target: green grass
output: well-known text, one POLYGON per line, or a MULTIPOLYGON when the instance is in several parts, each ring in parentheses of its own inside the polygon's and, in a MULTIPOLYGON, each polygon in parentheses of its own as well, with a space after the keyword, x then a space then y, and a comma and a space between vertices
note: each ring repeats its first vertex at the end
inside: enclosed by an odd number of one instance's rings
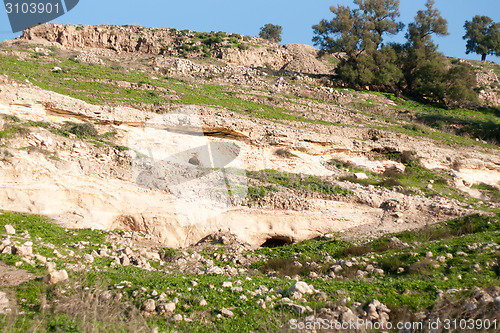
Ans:
MULTIPOLYGON (((382 96, 394 102, 396 106, 389 105, 388 107, 400 112, 404 112, 403 119, 411 120, 409 124, 402 127, 411 130, 404 133, 409 134, 421 134, 451 144, 467 145, 469 146, 477 144, 474 139, 478 138, 489 142, 490 144, 482 144, 487 147, 496 146, 500 143, 500 110, 493 108, 459 109, 449 109, 434 105, 429 104, 425 104, 407 97, 398 97, 391 93, 369 92, 366 93, 382 96), (414 122, 427 126, 428 128, 416 125, 414 122), (409 118, 408 114, 414 116, 409 118)), ((363 105, 368 106, 372 106, 373 100, 368 99, 363 105)), ((401 119, 393 118, 385 116, 385 118, 394 122, 401 119)), ((391 128, 393 130, 404 132, 396 126, 391 128)), ((368 113, 374 116, 381 117, 375 113, 368 113)))
POLYGON ((490 200, 494 202, 500 202, 500 190, 496 187, 486 184, 475 184, 477 185, 472 185, 472 188, 480 190, 487 193, 490 197, 490 200))
MULTIPOLYGON (((249 256, 260 255, 266 258, 250 266, 251 280, 243 276, 191 275, 172 272, 167 275, 161 271, 146 271, 137 267, 109 266, 110 259, 98 258, 93 269, 70 273, 70 281, 49 287, 39 279, 32 280, 13 288, 23 314, 16 317, 13 323, 5 316, 0 316, 0 324, 25 331, 36 324, 40 329, 48 331, 81 331, 91 317, 94 327, 124 331, 124 324, 113 319, 130 314, 129 320, 139 319, 137 311, 153 289, 167 294, 167 302, 177 297, 179 302, 175 312, 190 318, 194 321, 176 323, 159 316, 148 317, 145 322, 149 328, 158 327, 160 331, 214 331, 227 332, 276 331, 297 315, 276 300, 274 308, 263 309, 256 303, 262 297, 252 297, 246 292, 256 290, 261 287, 286 290, 295 282, 279 275, 275 278, 266 276, 259 272, 277 271, 300 275, 302 280, 325 292, 333 302, 337 302, 339 289, 349 297, 348 306, 355 302, 367 303, 376 298, 393 309, 404 306, 413 311, 429 309, 438 301, 435 291, 462 287, 464 297, 471 293, 475 287, 499 286, 498 250, 486 249, 485 244, 498 244, 500 240, 499 216, 472 215, 419 229, 389 235, 367 242, 336 240, 315 240, 274 248, 263 248, 248 252, 249 256), (324 261, 328 255, 336 260, 356 257, 358 262, 363 263, 362 258, 368 258, 368 262, 385 270, 385 276, 372 275, 364 279, 355 278, 346 268, 344 279, 307 279, 309 271, 326 272, 330 267, 324 261), (89 302, 93 302, 92 292, 97 289, 121 292, 123 308, 112 307, 114 317, 104 317, 104 309, 88 313, 89 302), (248 300, 239 300, 241 293, 220 287, 222 282, 239 280, 248 300), (432 251, 435 257, 452 252, 455 256, 436 267, 425 256, 426 251, 432 251), (411 247, 398 250, 390 246, 390 237, 398 237, 401 241, 409 243, 411 247), (50 302, 58 301, 61 306, 44 312, 40 306, 44 297, 50 302), (215 319, 221 308, 229 308, 235 313, 233 318, 215 319), (70 310, 75 302, 82 302, 78 312, 70 310), (305 265, 299 270, 293 268, 293 260, 305 265), (319 262, 318 268, 306 267, 307 262, 319 262), (202 297, 209 304, 203 307, 197 304, 202 297), (457 250, 469 254, 466 258, 456 255, 457 250), (395 271, 400 267, 406 268, 402 275, 395 271), (475 249, 466 247, 475 243, 481 245, 475 249), (360 252, 353 247, 362 247, 367 250, 360 252), (480 264, 481 270, 475 271, 475 264, 480 264), (197 280, 198 286, 191 285, 193 279, 197 280)), ((3 236, 3 225, 10 224, 16 228, 18 234, 26 230, 30 233, 36 254, 46 243, 53 243, 62 254, 71 243, 84 240, 96 245, 104 243, 105 232, 86 230, 65 230, 44 217, 3 212, 0 216, 0 236, 3 236)), ((182 256, 179 250, 163 249, 162 256, 166 261, 182 256)), ((324 306, 324 301, 312 297, 300 303, 318 309, 324 306)), ((1 255, 0 260, 12 265, 18 258, 1 255)), ((273 291, 265 295, 276 295, 273 291)), ((54 254, 46 253, 52 259, 54 254)), ((43 272, 32 267, 39 274, 43 272)), ((359 268, 353 267, 353 273, 359 268)), ((227 250, 223 245, 220 250, 227 250)))
POLYGON ((317 192, 328 196, 331 195, 339 195, 346 196, 352 194, 352 192, 342 188, 317 176, 281 172, 274 170, 262 170, 260 171, 247 171, 247 176, 251 178, 259 180, 265 183, 277 184, 301 192, 317 192))
POLYGON ((276 187, 270 185, 268 186, 249 186, 248 188, 247 197, 251 200, 257 200, 262 198, 277 191, 276 187))
POLYGON ((167 78, 151 79, 147 73, 132 71, 124 71, 123 69, 75 62, 68 59, 53 57, 46 57, 34 60, 21 60, 11 56, 0 55, 0 71, 19 81, 28 80, 41 88, 59 93, 83 100, 92 104, 109 104, 114 105, 122 103, 133 105, 144 103, 159 105, 163 103, 169 103, 207 105, 226 108, 229 110, 271 120, 284 120, 326 124, 331 124, 325 121, 311 119, 296 115, 291 111, 283 108, 269 106, 235 97, 231 87, 207 84, 198 84, 167 78), (121 87, 115 84, 106 82, 108 80, 129 82, 137 85, 146 83, 150 85, 174 91, 181 99, 172 101, 167 93, 157 90, 153 91, 121 87), (50 70, 56 66, 63 68, 63 72, 55 73, 50 70), (104 82, 95 82, 95 80, 104 80, 104 82))
POLYGON ((62 228, 56 225, 49 219, 45 217, 37 215, 29 215, 4 212, 6 213, 0 213, 0 229, 3 233, 3 229, 6 224, 11 224, 16 230, 17 234, 27 231, 31 236, 33 238, 40 237, 43 242, 48 242, 57 246, 74 243, 81 241, 88 241, 101 244, 104 242, 105 233, 100 231, 93 231, 89 229, 82 229, 70 230, 62 228))
MULTIPOLYGON (((18 122, 8 124, 6 128, 0 132, 0 138, 8 138, 12 135, 18 133, 27 134, 30 127, 38 127, 46 129, 53 133, 67 138, 73 135, 80 139, 82 139, 94 144, 99 147, 109 146, 119 151, 129 150, 128 147, 117 145, 110 140, 116 135, 116 131, 108 132, 101 135, 98 135, 97 131, 92 123, 80 123, 66 122, 61 125, 53 125, 47 122, 35 121, 29 121, 23 122, 19 119, 18 122)), ((37 150, 44 154, 46 154, 49 158, 57 160, 58 158, 56 152, 49 152, 45 150, 37 150)), ((26 148, 27 149, 36 150, 35 146, 26 148)))

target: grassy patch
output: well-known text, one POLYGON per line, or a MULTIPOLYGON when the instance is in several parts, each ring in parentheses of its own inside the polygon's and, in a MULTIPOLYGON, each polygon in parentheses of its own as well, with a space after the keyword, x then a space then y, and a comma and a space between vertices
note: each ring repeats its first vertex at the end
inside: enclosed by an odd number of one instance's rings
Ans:
POLYGON ((317 176, 281 172, 274 170, 262 170, 260 171, 247 171, 247 176, 251 178, 259 180, 265 183, 275 184, 302 192, 317 192, 326 195, 341 195, 345 196, 353 193, 342 188, 317 176))
POLYGON ((252 186, 248 187, 247 197, 251 200, 258 200, 272 193, 277 191, 276 187, 270 185, 268 186, 252 186))

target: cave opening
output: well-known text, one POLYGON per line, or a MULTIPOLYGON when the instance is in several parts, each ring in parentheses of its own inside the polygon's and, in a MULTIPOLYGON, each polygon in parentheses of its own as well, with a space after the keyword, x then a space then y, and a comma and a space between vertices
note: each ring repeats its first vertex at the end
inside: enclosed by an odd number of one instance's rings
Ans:
POLYGON ((292 244, 293 243, 291 238, 286 236, 274 236, 272 237, 267 239, 261 246, 262 247, 272 248, 279 247, 292 244))

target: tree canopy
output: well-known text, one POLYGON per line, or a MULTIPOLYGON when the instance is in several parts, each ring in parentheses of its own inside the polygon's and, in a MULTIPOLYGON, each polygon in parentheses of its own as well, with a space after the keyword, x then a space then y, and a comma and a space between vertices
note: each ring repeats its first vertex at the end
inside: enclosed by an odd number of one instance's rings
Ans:
POLYGON ((365 51, 369 52, 378 49, 382 43, 384 34, 395 34, 402 30, 404 25, 396 20, 399 15, 399 0, 353 0, 359 8, 351 9, 347 6, 339 5, 330 7, 330 11, 334 14, 334 18, 329 21, 325 19, 318 24, 313 26, 314 36, 312 42, 325 52, 345 52, 350 59, 355 58, 365 51))
POLYGON ((481 55, 481 60, 485 62, 487 54, 494 55, 500 55, 500 23, 495 23, 489 16, 483 16, 477 15, 470 21, 466 21, 464 26, 466 33, 463 37, 463 39, 467 40, 466 49, 466 53, 468 54, 472 52, 481 55))
POLYGON ((265 26, 260 28, 260 30, 259 37, 265 39, 273 41, 278 43, 281 42, 282 38, 281 36, 283 29, 281 26, 272 24, 266 24, 265 26))
POLYGON ((399 0, 353 0, 356 7, 352 9, 342 5, 333 6, 329 9, 334 15, 333 19, 321 21, 313 27, 314 34, 313 41, 324 53, 332 53, 341 52, 345 54, 336 69, 336 74, 341 81, 356 88, 366 88, 399 93, 403 92, 421 100, 449 105, 454 105, 476 100, 477 96, 473 89, 475 85, 475 76, 471 67, 461 63, 449 63, 442 54, 437 51, 438 47, 432 40, 433 35, 448 35, 447 22, 435 6, 435 0, 427 0, 425 10, 418 11, 413 22, 409 24, 406 36, 407 42, 403 44, 385 44, 383 39, 386 34, 396 34, 404 28, 403 24, 398 22, 399 12, 399 0))

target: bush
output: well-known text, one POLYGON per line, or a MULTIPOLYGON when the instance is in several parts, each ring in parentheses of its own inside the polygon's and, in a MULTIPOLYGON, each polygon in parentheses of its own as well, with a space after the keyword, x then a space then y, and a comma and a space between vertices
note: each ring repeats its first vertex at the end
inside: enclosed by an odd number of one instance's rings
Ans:
POLYGON ((281 36, 283 29, 281 26, 272 24, 266 24, 265 26, 260 28, 260 30, 259 37, 265 39, 278 43, 281 42, 282 38, 281 36))
POLYGON ((93 124, 89 123, 85 123, 81 124, 76 124, 72 126, 69 130, 69 132, 75 135, 80 138, 90 138, 95 137, 99 134, 98 133, 93 124))

